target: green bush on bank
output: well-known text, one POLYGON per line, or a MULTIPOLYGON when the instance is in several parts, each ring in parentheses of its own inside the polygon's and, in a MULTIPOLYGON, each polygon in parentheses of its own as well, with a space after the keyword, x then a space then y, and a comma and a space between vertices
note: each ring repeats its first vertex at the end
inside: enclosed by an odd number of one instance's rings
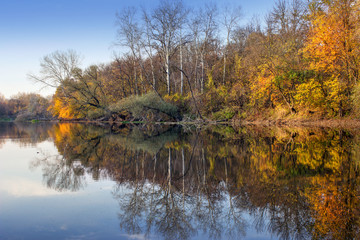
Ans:
POLYGON ((225 107, 219 111, 216 112, 212 114, 212 118, 215 120, 228 120, 232 119, 235 115, 235 111, 229 107, 225 107))
POLYGON ((105 117, 109 114, 108 113, 105 109, 99 108, 95 108, 97 109, 89 110, 87 113, 87 118, 91 120, 95 120, 100 118, 105 117))
POLYGON ((128 111, 134 118, 139 119, 143 118, 145 116, 150 112, 157 114, 162 113, 160 114, 165 114, 174 119, 179 119, 179 115, 178 108, 172 104, 166 102, 162 99, 154 92, 150 92, 140 96, 132 96, 125 98, 114 104, 109 107, 110 111, 117 113, 124 111, 128 111))

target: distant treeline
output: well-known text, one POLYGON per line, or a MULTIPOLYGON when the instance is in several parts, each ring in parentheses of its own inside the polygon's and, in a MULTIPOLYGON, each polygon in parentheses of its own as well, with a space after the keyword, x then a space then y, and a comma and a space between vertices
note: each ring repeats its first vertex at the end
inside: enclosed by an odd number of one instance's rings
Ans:
POLYGON ((19 121, 36 120, 46 120, 53 119, 52 114, 48 110, 51 103, 51 98, 45 98, 38 94, 32 93, 20 93, 8 99, 0 94, 0 120, 15 120, 19 121))
POLYGON ((143 10, 132 8, 123 9, 117 15, 118 44, 128 48, 128 52, 115 58, 111 63, 80 69, 79 55, 72 50, 55 52, 44 57, 40 62, 41 70, 37 75, 29 75, 31 79, 57 89, 48 108, 53 117, 68 119, 89 119, 166 120, 159 113, 168 114, 167 110, 171 111, 170 118, 178 120, 184 117, 220 120, 235 118, 284 118, 288 116, 311 117, 338 117, 351 116, 355 117, 359 114, 360 90, 359 80, 360 60, 360 2, 355 0, 314 0, 310 1, 292 0, 279 0, 262 21, 254 19, 244 26, 240 6, 219 10, 218 6, 210 4, 198 9, 190 9, 180 1, 163 1, 152 10, 143 10), (128 98, 136 95, 136 104, 130 104, 128 98), (173 106, 159 104, 165 102, 173 106))

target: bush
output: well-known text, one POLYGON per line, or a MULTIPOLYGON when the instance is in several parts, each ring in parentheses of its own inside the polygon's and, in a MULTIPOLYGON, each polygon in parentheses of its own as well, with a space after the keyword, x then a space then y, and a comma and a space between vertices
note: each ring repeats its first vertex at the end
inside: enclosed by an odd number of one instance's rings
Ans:
POLYGON ((214 116, 212 116, 214 120, 228 120, 233 118, 235 114, 235 110, 234 112, 231 108, 228 107, 226 107, 217 112, 212 115, 214 116))
POLYGON ((228 89, 222 86, 217 88, 213 87, 214 88, 209 88, 207 92, 206 93, 202 95, 202 102, 200 107, 202 111, 205 115, 209 115, 215 112, 222 111, 225 106, 227 102, 228 94, 228 89))
POLYGON ((178 108, 172 104, 168 103, 163 100, 154 92, 151 92, 141 96, 133 96, 125 98, 114 104, 110 106, 110 110, 113 112, 119 113, 125 110, 126 111, 130 112, 132 116, 136 119, 142 119, 151 113, 151 115, 161 114, 165 114, 175 119, 179 119, 178 108))
POLYGON ((93 110, 89 110, 87 114, 87 118, 93 120, 98 119, 102 117, 105 117, 107 114, 106 110, 99 108, 97 108, 93 110))
POLYGON ((18 114, 15 120, 15 121, 20 122, 28 121, 33 120, 36 116, 34 114, 27 112, 22 113, 18 114))
POLYGON ((169 95, 165 95, 164 98, 165 101, 170 103, 176 106, 178 110, 181 114, 189 113, 190 112, 190 108, 189 107, 192 100, 191 96, 190 94, 181 96, 180 94, 176 93, 175 94, 169 95))

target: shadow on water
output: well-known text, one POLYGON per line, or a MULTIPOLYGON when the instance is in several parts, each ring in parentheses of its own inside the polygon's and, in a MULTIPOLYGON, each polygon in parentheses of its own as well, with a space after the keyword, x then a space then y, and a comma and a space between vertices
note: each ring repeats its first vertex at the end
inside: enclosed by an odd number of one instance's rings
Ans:
POLYGON ((57 124, 42 126, 30 126, 10 125, 6 127, 1 126, 1 136, 27 136, 21 141, 33 143, 42 139, 52 138, 60 154, 53 156, 43 153, 42 157, 32 162, 32 167, 42 169, 44 182, 48 187, 60 191, 77 191, 86 185, 86 175, 91 175, 94 180, 112 179, 118 184, 113 190, 113 196, 119 203, 119 226, 129 234, 144 234, 148 237, 161 236, 165 239, 188 239, 194 236, 203 234, 212 239, 233 239, 246 238, 252 231, 270 237, 285 239, 355 239, 359 234, 360 219, 359 182, 360 138, 357 132, 335 129, 273 128, 243 128, 237 129, 221 126, 215 126, 204 129, 184 129, 179 126, 146 125, 142 126, 127 125, 121 128, 92 126, 79 124, 57 124))

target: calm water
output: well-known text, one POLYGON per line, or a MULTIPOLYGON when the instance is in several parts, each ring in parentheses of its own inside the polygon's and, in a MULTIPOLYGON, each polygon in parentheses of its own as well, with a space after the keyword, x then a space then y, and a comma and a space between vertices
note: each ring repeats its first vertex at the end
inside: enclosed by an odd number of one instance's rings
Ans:
POLYGON ((285 128, 241 128, 235 130, 229 127, 183 128, 176 126, 93 126, 77 124, 26 124, 0 123, 0 239, 223 239, 360 239, 360 165, 360 133, 354 130, 285 128))

